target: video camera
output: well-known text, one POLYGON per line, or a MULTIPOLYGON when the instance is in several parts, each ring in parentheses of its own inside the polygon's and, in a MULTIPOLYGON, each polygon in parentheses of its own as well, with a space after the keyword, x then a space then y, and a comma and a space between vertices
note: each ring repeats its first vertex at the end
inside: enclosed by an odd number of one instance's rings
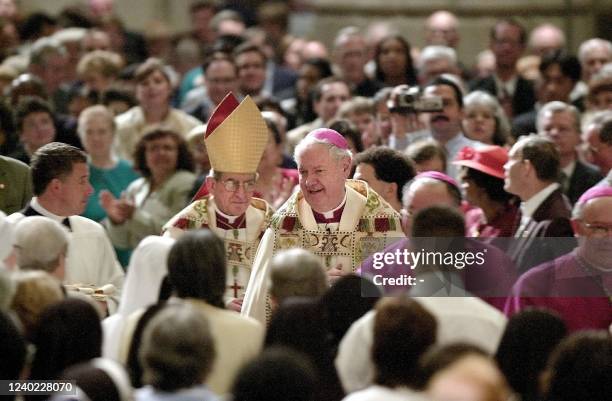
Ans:
POLYGON ((438 96, 430 96, 423 98, 419 87, 417 86, 401 88, 398 92, 394 91, 387 102, 387 106, 390 112, 404 114, 426 112, 438 112, 443 110, 443 105, 442 98, 438 96))

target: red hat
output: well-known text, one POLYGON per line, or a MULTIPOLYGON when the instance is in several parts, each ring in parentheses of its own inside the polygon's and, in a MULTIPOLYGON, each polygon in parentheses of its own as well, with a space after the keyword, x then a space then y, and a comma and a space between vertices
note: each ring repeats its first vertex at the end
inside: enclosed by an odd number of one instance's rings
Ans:
POLYGON ((494 146, 488 145, 476 149, 469 147, 462 148, 452 163, 454 164, 468 167, 489 175, 502 179, 504 179, 504 171, 503 166, 508 160, 508 152, 506 149, 499 146, 494 146))

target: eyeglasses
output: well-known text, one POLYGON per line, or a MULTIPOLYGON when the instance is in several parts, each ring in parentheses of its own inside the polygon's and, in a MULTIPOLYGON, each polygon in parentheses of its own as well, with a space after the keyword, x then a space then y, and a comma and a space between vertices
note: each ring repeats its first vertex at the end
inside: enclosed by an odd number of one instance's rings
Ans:
POLYGON ((590 230, 591 230, 592 234, 597 237, 601 237, 612 236, 612 225, 608 225, 593 223, 583 223, 586 228, 590 230))
POLYGON ((255 188, 256 182, 255 180, 244 181, 242 182, 231 179, 226 180, 221 182, 226 190, 229 192, 236 192, 242 187, 245 192, 253 192, 255 188))

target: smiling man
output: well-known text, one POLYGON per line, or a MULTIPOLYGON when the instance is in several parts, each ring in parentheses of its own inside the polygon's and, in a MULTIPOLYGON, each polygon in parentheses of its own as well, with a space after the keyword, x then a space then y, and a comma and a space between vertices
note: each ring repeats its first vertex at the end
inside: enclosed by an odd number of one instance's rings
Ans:
POLYGON ((256 171, 269 137, 268 130, 259 110, 249 95, 240 104, 230 92, 217 107, 209 119, 205 135, 205 141, 212 168, 205 183, 208 194, 196 200, 175 216, 164 227, 165 235, 177 238, 189 229, 208 228, 225 241, 227 266, 225 302, 229 309, 240 311, 242 301, 249 278, 254 255, 256 251, 261 237, 272 215, 272 210, 265 200, 253 197, 257 176, 256 171))
POLYGON ((9 219, 14 222, 21 220, 25 216, 44 216, 67 226, 71 232, 69 241, 65 271, 64 283, 69 284, 79 283, 101 287, 108 284, 113 284, 117 291, 110 297, 108 305, 110 313, 114 311, 123 282, 124 274, 116 258, 115 253, 103 227, 92 220, 79 216, 84 211, 89 197, 93 191, 89 181, 89 172, 86 155, 76 147, 57 142, 53 142, 39 148, 33 155, 31 165, 33 197, 27 207, 20 212, 12 214, 9 219))
POLYGON ((272 256, 282 249, 299 247, 312 252, 322 261, 329 280, 333 282, 341 276, 355 271, 369 252, 382 249, 399 238, 404 237, 401 227, 399 214, 363 181, 347 180, 350 173, 352 157, 345 139, 335 130, 324 128, 311 131, 295 148, 295 158, 298 165, 300 190, 291 197, 275 214, 262 240, 255 259, 242 310, 243 314, 265 322, 269 311, 267 300, 269 271, 269 263, 272 256))

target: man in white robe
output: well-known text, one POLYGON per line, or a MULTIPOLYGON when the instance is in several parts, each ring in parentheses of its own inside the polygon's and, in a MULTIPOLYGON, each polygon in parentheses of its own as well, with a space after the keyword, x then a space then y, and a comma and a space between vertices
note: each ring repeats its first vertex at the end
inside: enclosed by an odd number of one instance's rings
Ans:
POLYGON ((93 190, 89 182, 89 172, 86 155, 77 148, 62 143, 54 142, 39 148, 32 157, 31 166, 34 196, 25 209, 8 217, 15 223, 26 216, 42 215, 67 226, 71 233, 69 241, 65 272, 64 283, 85 287, 93 286, 98 289, 104 288, 109 313, 113 313, 116 309, 124 277, 124 273, 118 262, 113 248, 103 227, 95 221, 79 216, 84 210, 88 199, 93 190))

